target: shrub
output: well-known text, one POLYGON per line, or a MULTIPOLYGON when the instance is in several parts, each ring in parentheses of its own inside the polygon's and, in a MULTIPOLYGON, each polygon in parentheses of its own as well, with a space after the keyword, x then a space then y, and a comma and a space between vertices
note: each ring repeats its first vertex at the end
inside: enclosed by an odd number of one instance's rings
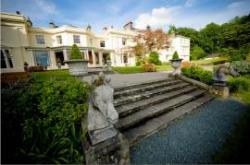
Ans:
MULTIPOLYGON (((4 105, 7 109, 4 111, 5 119, 5 124, 14 127, 14 126, 9 125, 13 123, 19 131, 15 132, 13 131, 16 129, 9 131, 7 125, 3 132, 13 132, 10 136, 12 140, 18 139, 19 144, 12 150, 16 153, 11 153, 13 159, 8 161, 18 161, 18 163, 82 163, 84 159, 83 155, 82 142, 85 133, 81 131, 81 121, 86 114, 87 110, 87 99, 89 91, 88 85, 78 80, 72 79, 74 80, 63 80, 65 81, 52 80, 41 83, 35 83, 28 86, 24 89, 17 90, 15 95, 19 97, 12 98, 10 103, 8 100, 4 100, 4 105), (21 148, 18 153, 17 148, 21 148), (13 102, 17 103, 13 106, 13 102)), ((13 95, 12 90, 1 94, 5 96, 13 95)), ((8 141, 6 143, 11 144, 13 141, 8 141)))
POLYGON ((248 81, 246 77, 235 77, 237 78, 230 77, 227 82, 230 87, 230 90, 233 92, 244 91, 248 91, 249 89, 250 83, 249 85, 248 81))
POLYGON ((195 45, 191 51, 191 60, 197 60, 206 56, 206 54, 204 50, 200 47, 196 45, 196 47, 195 45))
POLYGON ((150 63, 147 63, 143 65, 143 68, 145 72, 156 72, 156 69, 155 65, 150 63))
POLYGON ((175 51, 172 58, 174 60, 179 59, 179 55, 178 55, 177 51, 175 51))
POLYGON ((246 61, 233 61, 231 64, 232 66, 238 73, 243 74, 249 74, 250 72, 250 62, 246 61))
POLYGON ((81 53, 79 49, 76 44, 73 44, 71 50, 71 59, 82 59, 81 53))
POLYGON ((156 52, 151 52, 149 56, 149 59, 148 59, 150 63, 152 63, 156 65, 161 65, 161 61, 159 59, 159 54, 156 52))
POLYGON ((202 82, 208 84, 212 84, 212 73, 211 71, 207 71, 197 66, 190 66, 192 67, 188 67, 182 68, 182 71, 183 75, 187 76, 188 77, 202 82))
POLYGON ((183 68, 187 67, 191 67, 193 64, 187 61, 185 61, 181 63, 181 67, 183 68))

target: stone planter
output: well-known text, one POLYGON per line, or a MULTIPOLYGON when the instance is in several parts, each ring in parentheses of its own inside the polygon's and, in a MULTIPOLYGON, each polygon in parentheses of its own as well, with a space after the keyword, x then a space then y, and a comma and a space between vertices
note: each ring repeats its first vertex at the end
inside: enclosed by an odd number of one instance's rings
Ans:
POLYGON ((78 77, 83 76, 88 74, 88 60, 74 59, 75 60, 71 60, 65 61, 66 65, 67 63, 69 67, 69 71, 70 75, 72 75, 78 77))
POLYGON ((171 74, 175 75, 179 75, 181 72, 181 63, 183 59, 171 59, 173 60, 169 60, 171 61, 171 65, 174 69, 173 73, 171 74))

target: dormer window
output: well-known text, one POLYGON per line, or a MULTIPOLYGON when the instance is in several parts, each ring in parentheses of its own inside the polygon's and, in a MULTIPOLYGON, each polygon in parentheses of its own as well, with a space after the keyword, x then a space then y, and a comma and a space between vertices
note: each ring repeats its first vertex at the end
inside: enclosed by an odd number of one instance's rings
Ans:
POLYGON ((105 41, 100 41, 100 47, 105 47, 105 41))
POLYGON ((73 35, 73 39, 75 44, 77 43, 80 44, 80 36, 78 35, 73 35))
POLYGON ((122 45, 126 45, 126 38, 122 38, 122 45))
POLYGON ((36 40, 37 44, 45 44, 45 40, 43 35, 36 35, 36 40))
POLYGON ((57 38, 56 39, 58 44, 62 44, 62 36, 60 35, 55 37, 57 38))

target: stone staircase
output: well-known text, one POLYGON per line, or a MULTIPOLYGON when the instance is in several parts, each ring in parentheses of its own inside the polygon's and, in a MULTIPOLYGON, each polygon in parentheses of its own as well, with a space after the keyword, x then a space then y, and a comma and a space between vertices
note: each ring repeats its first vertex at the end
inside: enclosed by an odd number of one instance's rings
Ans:
POLYGON ((185 82, 181 80, 170 78, 166 78, 166 79, 123 87, 115 88, 114 99, 114 104, 119 114, 119 121, 116 126, 128 139, 131 146, 140 140, 150 135, 167 126, 170 122, 183 115, 195 109, 205 103, 211 100, 213 97, 209 95, 207 91, 204 90, 185 82))

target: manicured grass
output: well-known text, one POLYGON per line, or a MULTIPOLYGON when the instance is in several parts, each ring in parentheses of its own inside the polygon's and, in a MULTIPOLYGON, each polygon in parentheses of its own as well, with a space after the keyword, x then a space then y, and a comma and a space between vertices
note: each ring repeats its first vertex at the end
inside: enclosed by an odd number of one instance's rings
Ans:
POLYGON ((174 69, 172 68, 170 63, 168 63, 167 64, 157 65, 156 67, 158 72, 159 71, 169 71, 174 69))
POLYGON ((215 64, 213 65, 218 64, 229 60, 227 59, 229 58, 224 57, 216 57, 211 59, 207 59, 197 60, 191 61, 191 63, 199 65, 212 65, 215 64))
POLYGON ((69 79, 73 79, 73 77, 69 75, 69 74, 68 70, 55 70, 51 71, 37 72, 34 72, 30 75, 32 75, 32 79, 33 78, 37 81, 46 81, 52 79, 59 79, 64 80, 69 79))
MULTIPOLYGON (((114 71, 121 74, 126 74, 141 73, 145 72, 142 66, 130 66, 126 67, 111 67, 113 68, 113 72, 114 71)), ((166 71, 173 70, 173 69, 170 64, 164 64, 160 65, 156 65, 157 72, 158 71, 166 71)))
POLYGON ((121 74, 129 74, 136 73, 140 73, 144 72, 143 67, 141 66, 130 66, 128 67, 112 67, 113 71, 114 71, 121 74))

